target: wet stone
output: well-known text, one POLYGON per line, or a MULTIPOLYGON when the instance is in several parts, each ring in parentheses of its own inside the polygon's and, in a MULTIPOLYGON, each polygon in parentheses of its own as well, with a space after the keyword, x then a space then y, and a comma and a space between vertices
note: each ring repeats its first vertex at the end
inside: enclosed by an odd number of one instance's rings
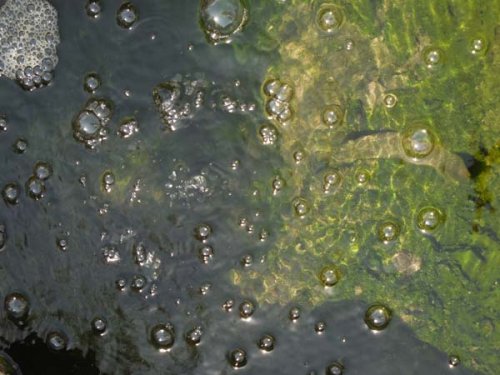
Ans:
POLYGON ((326 4, 322 4, 317 12, 316 19, 316 23, 321 32, 328 33, 328 34, 332 33, 342 25, 344 21, 344 15, 342 9, 332 4, 324 3, 326 4))
POLYGON ((130 2, 126 2, 119 7, 116 17, 118 25, 124 28, 130 29, 135 24, 138 19, 139 13, 136 7, 130 2))
POLYGON ((211 260, 214 254, 214 250, 213 250, 212 246, 208 245, 201 247, 199 251, 199 257, 202 262, 206 264, 211 260))
POLYGON ((320 273, 319 277, 321 282, 323 286, 327 287, 331 287, 337 284, 340 278, 340 274, 337 267, 333 265, 328 265, 323 268, 320 273))
POLYGON ((153 327, 150 332, 150 339, 153 345, 159 350, 169 350, 173 346, 175 341, 175 337, 174 328, 172 324, 168 323, 166 324, 159 324, 153 327))
POLYGON ((29 313, 30 305, 29 301, 27 297, 20 293, 11 293, 5 297, 4 303, 4 307, 8 317, 12 320, 16 322, 18 321, 22 321, 26 319, 29 313))

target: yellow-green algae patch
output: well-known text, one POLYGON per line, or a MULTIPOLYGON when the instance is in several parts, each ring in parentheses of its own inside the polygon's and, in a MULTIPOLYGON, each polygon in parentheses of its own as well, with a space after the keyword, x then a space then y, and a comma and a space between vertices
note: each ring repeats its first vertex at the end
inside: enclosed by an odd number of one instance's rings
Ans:
POLYGON ((457 353, 464 365, 490 375, 496 374, 500 347, 498 270, 500 266, 499 165, 500 126, 498 120, 500 45, 500 2, 410 0, 392 1, 288 1, 269 21, 269 35, 262 38, 264 49, 269 49, 269 40, 279 40, 279 61, 269 69, 263 83, 263 108, 280 133, 276 147, 283 159, 283 166, 277 173, 283 186, 277 194, 271 181, 259 182, 262 199, 279 213, 282 226, 269 248, 265 262, 233 273, 232 280, 262 303, 297 303, 315 305, 331 300, 360 298, 366 301, 383 303, 413 328, 418 337, 449 353, 457 353), (422 127, 435 135, 436 143, 429 150, 417 148, 420 155, 405 154, 403 137, 409 130, 422 127), (325 269, 335 273, 335 282, 325 282, 325 269), (321 14, 328 5, 335 11, 326 18, 321 14), (286 84, 294 91, 289 95, 278 90, 286 84))

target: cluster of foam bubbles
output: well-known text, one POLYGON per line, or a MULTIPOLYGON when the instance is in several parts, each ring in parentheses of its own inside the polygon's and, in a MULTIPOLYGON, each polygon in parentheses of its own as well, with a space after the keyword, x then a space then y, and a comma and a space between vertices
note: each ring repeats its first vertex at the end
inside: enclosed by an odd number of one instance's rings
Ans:
MULTIPOLYGON (((49 179, 52 174, 52 168, 50 164, 39 160, 35 165, 33 169, 33 173, 26 182, 26 191, 27 195, 35 200, 39 200, 45 195, 46 187, 45 182, 49 179)), ((2 196, 7 205, 15 205, 19 203, 21 191, 21 186, 16 182, 9 182, 3 187, 2 196)))
POLYGON ((30 91, 48 84, 53 80, 52 72, 58 62, 58 58, 56 49, 60 41, 58 26, 57 11, 47 0, 7 0, 0 10, 0 76, 4 75, 10 79, 18 81, 23 88, 30 91))
POLYGON ((289 84, 283 83, 277 79, 272 79, 264 83, 263 91, 266 96, 265 108, 269 117, 276 120, 280 123, 285 125, 292 119, 292 110, 290 104, 290 102, 293 97, 294 90, 289 84))
POLYGON ((108 132, 105 126, 109 123, 113 110, 113 106, 111 102, 105 99, 100 99, 94 98, 89 100, 85 106, 76 116, 73 121, 73 134, 75 139, 83 143, 89 148, 94 148, 104 140, 107 138, 108 132))

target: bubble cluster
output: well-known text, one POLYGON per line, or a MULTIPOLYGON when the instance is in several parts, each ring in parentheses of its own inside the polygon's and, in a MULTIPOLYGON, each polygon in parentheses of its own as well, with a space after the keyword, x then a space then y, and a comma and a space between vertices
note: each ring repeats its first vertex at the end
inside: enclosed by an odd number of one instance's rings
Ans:
POLYGON ((487 42, 482 38, 477 38, 471 41, 471 53, 475 55, 483 55, 486 53, 487 49, 487 42))
POLYGON ((321 4, 316 14, 316 24, 321 31, 325 33, 330 34, 339 28, 343 24, 344 20, 344 14, 341 8, 333 4, 325 3, 321 4))
POLYGON ((200 0, 200 12, 199 14, 201 27, 209 43, 216 44, 223 42, 230 42, 232 36, 236 33, 242 30, 248 20, 248 10, 243 0, 200 0))
POLYGON ((392 313, 386 306, 379 304, 374 304, 369 307, 365 313, 364 320, 367 326, 372 330, 378 331, 385 329, 388 325, 392 317, 392 313))
POLYGON ((188 331, 185 336, 186 342, 191 345, 198 345, 201 341, 201 339, 203 335, 203 331, 202 327, 198 326, 188 331))
POLYGON ((261 141, 262 145, 274 145, 276 142, 278 138, 278 132, 276 128, 271 124, 266 124, 261 126, 259 130, 259 134, 261 141))
POLYGON ((175 333, 173 325, 170 322, 165 324, 159 324, 153 327, 150 332, 150 339, 153 345, 158 349, 163 351, 168 350, 174 345, 175 339, 175 333))
POLYGON ((118 8, 116 16, 117 21, 118 25, 124 28, 128 29, 132 28, 137 21, 139 16, 139 13, 137 9, 133 4, 129 2, 125 2, 118 8))
POLYGON ((249 301, 245 301, 241 303, 239 307, 239 311, 241 318, 246 319, 250 318, 253 314, 255 311, 255 307, 253 303, 249 301))
POLYGON ((52 72, 58 61, 56 49, 60 41, 58 26, 57 10, 47 0, 6 0, 4 5, 0 9, 0 75, 16 81, 25 89, 30 91, 48 84, 52 81, 52 72))
POLYGON ((118 135, 123 138, 126 139, 139 132, 139 124, 136 118, 134 117, 127 117, 123 119, 122 118, 118 131, 118 135))
POLYGON ((408 129, 403 133, 401 142, 404 153, 409 157, 415 159, 420 159, 424 158, 430 154, 433 150, 435 146, 436 142, 436 138, 434 134, 429 130, 425 128, 421 128, 415 126, 408 129))
POLYGON ((265 105, 266 111, 269 117, 276 120, 285 125, 292 117, 292 110, 290 104, 291 99, 293 98, 294 90, 289 84, 283 83, 277 79, 272 79, 265 82, 263 88, 264 94, 267 96, 265 105))
POLYGON ((109 122, 111 118, 113 110, 113 106, 111 102, 105 99, 91 98, 84 107, 76 116, 73 121, 73 134, 74 138, 84 144, 89 148, 94 148, 104 140, 107 138, 108 131, 107 131, 106 126, 109 122))
POLYGON ((203 103, 205 94, 204 91, 206 84, 201 80, 192 80, 179 78, 163 82, 156 85, 153 89, 152 94, 155 106, 161 117, 165 125, 172 131, 177 130, 180 126, 181 121, 192 117, 201 107, 203 103))

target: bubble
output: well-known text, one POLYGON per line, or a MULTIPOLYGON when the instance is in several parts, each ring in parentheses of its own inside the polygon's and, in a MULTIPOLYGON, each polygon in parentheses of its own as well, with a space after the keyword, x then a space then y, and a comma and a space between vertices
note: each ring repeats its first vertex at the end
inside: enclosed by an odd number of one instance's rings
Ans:
POLYGON ((48 347, 52 350, 57 352, 65 350, 67 346, 68 340, 64 334, 60 332, 50 332, 47 336, 46 342, 48 347))
POLYGON ((433 133, 429 130, 424 128, 412 127, 404 132, 402 138, 402 146, 403 150, 408 157, 415 159, 420 159, 425 157, 429 155, 433 150, 435 146, 436 142, 436 138, 433 133))
POLYGON ((35 177, 40 180, 44 181, 48 179, 52 174, 52 168, 50 164, 46 162, 40 161, 35 164, 33 172, 35 177))
POLYGON ((321 282, 323 286, 327 287, 331 287, 337 284, 340 278, 340 274, 338 268, 334 265, 330 265, 323 267, 323 268, 320 272, 319 277, 321 282))
POLYGON ((3 250, 4 247, 7 240, 6 228, 4 224, 0 224, 0 251, 3 250))
POLYGON ((383 102, 386 108, 392 108, 396 106, 398 100, 395 94, 388 94, 383 98, 383 102))
POLYGON ((293 158, 296 164, 300 164, 305 158, 305 152, 301 150, 298 150, 293 153, 293 158))
POLYGON ((261 141, 262 145, 274 145, 276 142, 278 138, 278 132, 276 128, 271 124, 266 124, 261 126, 259 130, 259 134, 261 141))
POLYGON ((471 41, 471 53, 475 55, 484 55, 487 50, 487 42, 482 38, 477 38, 471 41))
POLYGON ((88 73, 84 78, 84 84, 83 86, 85 91, 92 94, 99 88, 101 84, 101 80, 99 76, 95 73, 88 73))
POLYGON ((444 220, 444 216, 441 211, 436 208, 432 207, 425 207, 420 209, 417 215, 417 225, 419 229, 425 232, 431 232, 435 230, 442 224, 444 220))
POLYGON ((90 99, 83 110, 79 112, 73 121, 73 134, 75 139, 83 143, 90 148, 94 148, 99 143, 105 139, 107 133, 104 128, 110 120, 113 108, 112 103, 104 99, 90 99))
POLYGON ((370 174, 368 171, 364 170, 358 170, 355 175, 355 179, 357 183, 361 185, 366 183, 368 182, 370 178, 370 174))
POLYGON ((103 189, 107 192, 110 192, 112 188, 112 187, 115 183, 115 177, 113 173, 109 171, 107 171, 103 174, 102 179, 102 185, 103 189))
POLYGON ((387 221, 380 224, 377 231, 379 240, 384 243, 386 244, 393 241, 397 239, 400 233, 400 229, 398 225, 395 223, 391 221, 387 221))
POLYGON ((339 185, 342 180, 342 176, 339 172, 335 171, 326 174, 325 175, 323 179, 323 189, 325 193, 327 193, 331 191, 331 189, 339 185))
POLYGON ((297 307, 292 307, 289 312, 289 318, 292 322, 296 322, 300 317, 301 313, 299 308, 297 307))
POLYGON ((91 325, 92 330, 96 335, 101 336, 105 334, 107 329, 107 322, 104 318, 98 317, 97 317, 92 320, 91 325))
POLYGON ((158 349, 163 351, 168 350, 174 345, 175 339, 175 333, 173 325, 170 322, 165 324, 159 324, 153 327, 150 332, 150 339, 153 345, 158 349))
POLYGON ((320 30, 326 33, 332 33, 336 30, 343 24, 344 20, 344 15, 342 9, 332 4, 322 4, 317 12, 316 17, 316 23, 320 30))
POLYGON ((259 339, 257 344, 258 346, 262 351, 269 352, 273 350, 275 345, 275 339, 272 335, 268 335, 266 334, 259 339))
POLYGON ((229 299, 225 301, 222 307, 223 307, 224 310, 228 312, 231 311, 234 306, 234 302, 235 303, 233 299, 229 299))
POLYGON ((4 307, 8 317, 12 320, 17 322, 18 321, 22 321, 26 319, 29 313, 30 309, 30 303, 27 297, 20 293, 15 292, 7 295, 4 300, 4 307))
POLYGON ((98 18, 100 15, 102 9, 101 8, 101 4, 99 0, 87 0, 87 2, 85 8, 87 15, 92 18, 98 18))
POLYGON ((15 152, 19 154, 25 153, 24 152, 27 150, 28 146, 28 142, 24 139, 20 138, 16 140, 13 146, 15 152))
POLYGON ((338 362, 332 362, 326 369, 325 374, 328 375, 341 375, 343 374, 344 366, 338 362))
POLYGON ((186 342, 191 345, 197 345, 201 342, 202 334, 203 336, 203 332, 202 327, 198 326, 188 331, 185 336, 186 342))
POLYGON ((121 291, 124 290, 127 284, 127 280, 123 278, 120 278, 116 280, 115 283, 116 288, 121 291))
POLYGON ((320 321, 316 323, 314 328, 315 328, 316 333, 321 334, 325 331, 327 326, 326 322, 322 321, 320 321))
POLYGON ((139 132, 139 124, 135 117, 127 117, 122 120, 119 128, 118 133, 122 138, 126 139, 139 132))
POLYGON ((105 263, 110 264, 114 264, 119 262, 121 258, 118 250, 115 246, 109 245, 111 246, 105 246, 102 250, 103 255, 105 263))
POLYGON ((46 189, 43 181, 36 178, 37 177, 31 176, 28 180, 26 184, 26 189, 28 193, 29 196, 34 199, 37 200, 41 199, 44 195, 46 189))
POLYGON ((253 259, 252 255, 248 254, 242 257, 241 263, 243 267, 250 267, 253 263, 253 259))
POLYGON ((206 264, 213 258, 214 252, 213 248, 209 245, 204 245, 206 246, 201 247, 199 251, 199 257, 202 262, 206 264))
POLYGON ((119 8, 116 15, 116 18, 119 26, 129 29, 134 25, 137 20, 139 16, 138 10, 133 4, 129 2, 124 2, 119 8))
POLYGON ((292 99, 294 91, 291 85, 284 83, 286 84, 281 85, 274 96, 275 96, 275 98, 283 102, 288 102, 292 99))
POLYGON ((200 5, 200 24, 209 42, 215 44, 225 41, 229 41, 231 36, 240 31, 248 20, 248 12, 242 0, 201 0, 200 5))
MULTIPOLYGON (((7 131, 8 127, 7 118, 5 116, 1 115, 0 116, 0 132, 3 132, 7 131)), ((0 75, 1 77, 1 72, 0 75)))
POLYGON ((450 368, 457 367, 460 363, 460 358, 456 355, 450 355, 448 361, 449 366, 450 368))
POLYGON ((67 239, 63 238, 58 238, 56 242, 58 248, 62 251, 67 251, 68 247, 68 243, 67 239))
POLYGON ((324 124, 331 128, 335 127, 336 126, 340 126, 343 122, 344 113, 341 107, 337 105, 328 105, 323 111, 322 116, 322 120, 324 124))
POLYGON ((298 217, 302 218, 309 212, 309 208, 308 204, 306 200, 302 198, 296 198, 293 202, 293 206, 295 213, 298 217))
POLYGON ((263 88, 264 94, 267 96, 275 96, 281 88, 282 84, 278 79, 270 79, 264 83, 263 88))
POLYGON ((369 307, 366 312, 364 318, 365 323, 371 330, 375 330, 377 331, 385 329, 388 325, 392 317, 392 313, 386 306, 378 304, 374 304, 369 307))
POLYGON ((210 235, 211 235, 212 231, 211 227, 207 224, 200 224, 195 228, 194 235, 195 233, 195 238, 200 241, 204 241, 207 240, 210 235))
POLYGON ((443 58, 443 54, 441 50, 439 48, 429 47, 423 51, 423 58, 424 62, 428 68, 432 68, 442 63, 443 58))
POLYGON ((229 353, 229 363, 235 368, 239 368, 244 367, 247 363, 247 355, 245 351, 245 350, 239 348, 234 350, 229 353))
POLYGON ((142 275, 134 275, 131 282, 131 286, 132 290, 139 292, 145 287, 147 283, 146 278, 142 275))
POLYGON ((2 191, 2 195, 5 202, 9 204, 17 204, 19 199, 20 189, 17 183, 9 183, 7 184, 6 184, 2 191))
POLYGON ((240 304, 239 309, 240 316, 244 319, 246 319, 250 318, 253 314, 255 310, 255 307, 253 303, 249 301, 245 301, 240 304))

